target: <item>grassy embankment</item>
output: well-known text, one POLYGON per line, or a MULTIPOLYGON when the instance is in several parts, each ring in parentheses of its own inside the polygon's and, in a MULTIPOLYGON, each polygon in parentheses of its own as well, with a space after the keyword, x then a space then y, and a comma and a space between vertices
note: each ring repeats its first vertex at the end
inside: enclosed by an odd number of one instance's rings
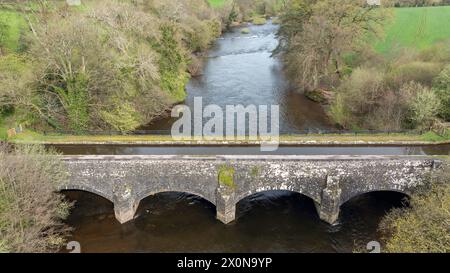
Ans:
MULTIPOLYGON (((450 142, 450 137, 442 137, 430 132, 423 134, 406 134, 398 133, 388 134, 384 133, 376 134, 369 134, 365 133, 359 134, 319 134, 297 135, 284 135, 280 136, 280 142, 287 142, 307 144, 347 143, 352 144, 359 143, 363 144, 368 143, 424 143, 439 143, 450 142)), ((78 135, 67 135, 51 134, 45 135, 27 130, 23 133, 9 140, 14 143, 36 143, 40 144, 51 143, 70 143, 74 144, 81 143, 129 143, 136 142, 150 144, 155 143, 170 143, 174 141, 170 135, 78 135)), ((204 143, 205 140, 210 144, 220 144, 224 141, 210 141, 206 138, 200 141, 193 140, 188 142, 193 144, 198 143, 204 143)), ((229 144, 245 144, 247 140, 237 140, 235 141, 225 141, 229 144)))

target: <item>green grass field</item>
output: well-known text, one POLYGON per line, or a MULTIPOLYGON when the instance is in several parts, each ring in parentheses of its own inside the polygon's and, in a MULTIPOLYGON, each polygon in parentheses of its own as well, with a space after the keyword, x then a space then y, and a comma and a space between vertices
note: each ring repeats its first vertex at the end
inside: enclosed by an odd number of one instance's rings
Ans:
POLYGON ((220 7, 228 0, 208 0, 208 1, 212 7, 220 7))
POLYGON ((419 49, 423 49, 437 42, 448 40, 450 39, 450 6, 446 6, 444 7, 431 7, 409 8, 394 8, 394 20, 387 26, 385 34, 385 40, 375 45, 375 48, 380 52, 385 53, 397 48, 406 47, 413 47, 419 49))
POLYGON ((25 28, 26 24, 24 18, 20 16, 17 12, 12 11, 0 10, 0 25, 6 26, 6 29, 4 29, 3 38, 4 42, 3 43, 6 48, 11 51, 16 51, 18 48, 21 31, 25 28))

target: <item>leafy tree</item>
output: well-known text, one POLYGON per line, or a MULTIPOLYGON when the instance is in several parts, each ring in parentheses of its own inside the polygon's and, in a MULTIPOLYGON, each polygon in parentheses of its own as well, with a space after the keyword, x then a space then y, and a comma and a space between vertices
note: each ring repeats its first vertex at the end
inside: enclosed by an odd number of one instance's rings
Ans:
POLYGON ((26 56, 22 56, 14 54, 9 54, 0 58, 0 111, 5 110, 14 111, 19 122, 23 122, 28 120, 28 116, 32 114, 37 116, 45 120, 47 117, 43 112, 41 107, 39 98, 33 87, 33 83, 35 82, 34 64, 27 59, 26 56))
POLYGON ((442 118, 447 121, 450 121, 450 65, 444 69, 434 81, 433 87, 436 93, 440 99, 442 104, 441 110, 439 114, 441 118, 442 118))
POLYGON ((415 95, 411 101, 410 110, 410 118, 413 123, 414 128, 430 129, 435 122, 441 108, 441 102, 440 100, 434 91, 417 83, 412 82, 406 85, 401 89, 410 89, 415 95))
POLYGON ((104 120, 105 120, 116 130, 123 132, 131 131, 140 125, 142 121, 132 104, 127 102, 125 103, 121 102, 118 98, 113 101, 118 105, 111 110, 113 111, 102 111, 101 114, 104 120))
POLYGON ((31 32, 22 40, 28 42, 21 56, 13 55, 0 61, 0 85, 0 108, 14 109, 16 113, 26 113, 35 125, 78 131, 88 130, 109 129, 128 131, 161 115, 173 104, 184 100, 186 95, 184 88, 189 78, 188 69, 188 60, 193 52, 206 50, 210 43, 222 32, 222 26, 217 14, 204 0, 179 0, 173 1, 151 0, 136 1, 104 0, 86 2, 86 9, 78 10, 70 9, 53 1, 39 0, 29 11, 34 14, 23 13, 31 32), (129 124, 125 124, 120 119, 126 120, 129 124))
POLYGON ((161 25, 160 32, 161 30, 161 37, 157 43, 155 48, 160 55, 159 62, 159 68, 161 75, 161 88, 169 92, 176 101, 182 101, 185 97, 185 85, 189 79, 186 72, 187 68, 187 61, 183 51, 177 38, 178 34, 176 29, 172 24, 161 25))

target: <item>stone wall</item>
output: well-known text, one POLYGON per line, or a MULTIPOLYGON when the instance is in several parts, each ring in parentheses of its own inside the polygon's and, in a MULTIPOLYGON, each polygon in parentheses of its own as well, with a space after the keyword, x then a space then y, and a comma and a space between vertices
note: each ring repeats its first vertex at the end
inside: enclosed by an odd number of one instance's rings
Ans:
POLYGON ((315 202, 321 219, 332 224, 338 219, 339 207, 352 198, 362 194, 374 191, 395 191, 408 194, 425 181, 431 170, 440 166, 439 159, 431 157, 399 156, 247 156, 70 156, 64 158, 70 176, 69 183, 61 190, 81 190, 94 193, 104 197, 114 203, 116 217, 122 223, 132 220, 141 200, 151 195, 162 192, 184 192, 197 195, 217 206, 217 219, 225 223, 234 221, 236 204, 241 200, 255 193, 274 190, 286 190, 300 193, 309 197, 315 202), (232 171, 225 184, 218 178, 224 168, 232 171))

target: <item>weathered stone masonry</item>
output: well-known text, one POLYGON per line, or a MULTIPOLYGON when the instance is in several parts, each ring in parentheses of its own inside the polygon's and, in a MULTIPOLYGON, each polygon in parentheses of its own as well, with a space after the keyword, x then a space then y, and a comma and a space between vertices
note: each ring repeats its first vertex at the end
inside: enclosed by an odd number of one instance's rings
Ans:
POLYGON ((151 195, 162 192, 184 192, 197 195, 216 205, 218 219, 225 223, 231 223, 235 218, 236 203, 252 194, 272 190, 286 190, 300 193, 309 197, 315 202, 320 218, 331 224, 338 220, 340 206, 355 196, 374 191, 394 191, 410 194, 417 186, 421 185, 432 170, 442 165, 439 159, 431 157, 401 156, 233 156, 159 156, 72 156, 64 157, 70 176, 69 183, 60 190, 81 190, 97 194, 113 202, 116 218, 122 223, 132 220, 141 200, 151 195), (220 169, 224 166, 235 169, 231 185, 221 185, 218 178, 220 169))

